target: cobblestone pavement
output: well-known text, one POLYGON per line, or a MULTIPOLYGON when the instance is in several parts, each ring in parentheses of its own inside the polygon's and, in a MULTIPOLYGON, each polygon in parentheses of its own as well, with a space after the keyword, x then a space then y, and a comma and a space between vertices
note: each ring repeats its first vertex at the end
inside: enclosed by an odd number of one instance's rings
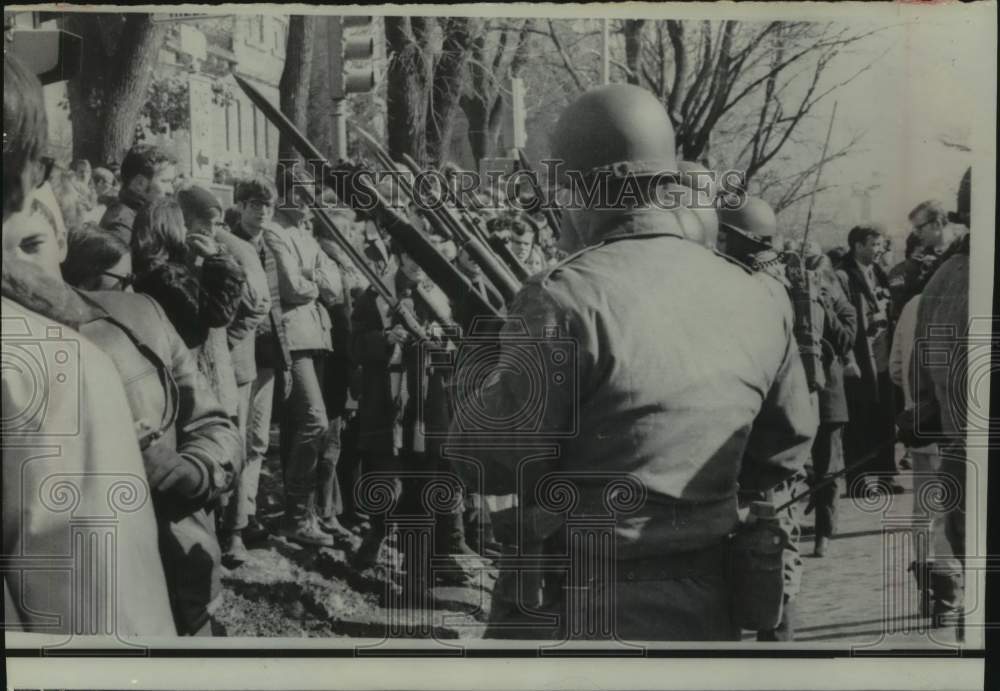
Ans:
MULTIPOLYGON (((798 604, 799 619, 795 637, 796 642, 838 642, 860 648, 915 646, 952 648, 956 640, 954 627, 929 629, 929 620, 920 617, 918 611, 918 593, 914 577, 907 570, 913 558, 913 477, 910 471, 902 471, 897 479, 906 489, 905 493, 869 501, 851 499, 843 495, 838 500, 837 532, 823 558, 813 557, 813 536, 803 536, 800 543, 804 566, 798 604)), ((813 514, 805 517, 802 525, 811 527, 813 514)))

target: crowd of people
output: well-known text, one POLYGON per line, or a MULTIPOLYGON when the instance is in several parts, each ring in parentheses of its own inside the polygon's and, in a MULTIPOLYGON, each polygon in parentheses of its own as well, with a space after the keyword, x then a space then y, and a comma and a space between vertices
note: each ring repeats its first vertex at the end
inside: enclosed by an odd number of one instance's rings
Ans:
MULTIPOLYGON (((228 208, 209 187, 178 182, 177 162, 157 145, 135 145, 115 167, 74 160, 64 173, 46 156, 46 120, 39 82, 14 58, 5 54, 4 128, 12 144, 4 149, 4 316, 20 316, 34 337, 56 324, 79 334, 79 434, 61 452, 85 472, 121 472, 146 477, 152 503, 128 516, 133 532, 122 531, 117 625, 123 634, 212 635, 223 567, 234 568, 254 558, 249 548, 275 534, 306 549, 350 545, 357 568, 373 566, 398 521, 369 507, 360 482, 367 476, 389 477, 397 514, 433 516, 432 543, 396 537, 410 588, 427 589, 444 573, 463 581, 465 558, 496 558, 518 537, 493 527, 487 497, 517 491, 504 483, 458 486, 449 505, 426 508, 435 480, 457 477, 441 448, 445 437, 427 430, 447 430, 457 402, 447 368, 432 366, 430 352, 457 347, 444 334, 456 324, 455 307, 439 285, 375 223, 341 208, 328 215, 433 340, 433 349, 422 345, 333 237, 322 231, 308 203, 262 176, 236 181, 228 208), (280 519, 263 519, 258 510, 261 470, 272 444, 272 422, 276 422, 283 494, 280 519), (445 560, 446 568, 430 569, 430 554, 445 560)), ((786 352, 780 318, 761 340, 778 360, 759 386, 782 412, 739 434, 769 491, 782 483, 798 492, 790 467, 809 457, 816 555, 825 555, 835 531, 836 477, 845 470, 851 496, 901 492, 895 455, 898 415, 920 409, 920 384, 941 398, 945 384, 909 376, 914 343, 934 309, 941 310, 967 284, 969 178, 954 219, 935 201, 914 208, 905 260, 893 267, 880 264, 886 235, 875 226, 857 226, 846 233, 846 248, 825 253, 813 242, 800 249, 817 288, 809 295, 823 384, 811 385, 802 413, 795 352, 786 352)), ((784 300, 789 253, 768 246, 777 229, 773 213, 758 199, 739 210, 718 213, 719 246, 757 271, 765 301, 784 300)), ((504 243, 532 276, 563 266, 567 248, 541 212, 480 211, 492 243, 504 243)), ((634 463, 661 463, 660 441, 680 456, 705 452, 718 435, 678 441, 665 407, 650 403, 660 417, 634 436, 634 463)), ((8 529, 44 545, 60 541, 54 517, 8 500, 10 462, 5 441, 5 554, 19 547, 8 529)), ((697 476, 663 479, 643 474, 649 491, 690 500, 720 507, 704 525, 712 530, 727 523, 728 491, 697 476)), ((472 256, 410 209, 407 215, 437 249, 490 299, 502 304, 472 256)), ((603 413, 591 420, 595 443, 571 451, 597 469, 631 419, 603 413)), ((39 631, 39 592, 5 579, 6 620, 39 631)), ((583 284, 539 306, 531 302, 547 280, 530 280, 508 309, 510 314, 545 314, 591 295, 583 284)), ((714 233, 691 242, 686 266, 674 268, 695 285, 715 270, 714 233)), ((742 403, 719 403, 724 388, 694 392, 681 415, 739 417, 742 403)), ((923 479, 949 465, 945 455, 914 432, 906 459, 923 479)), ((700 628, 639 626, 655 636, 707 638, 728 636, 706 623, 700 628)), ((933 587, 935 612, 960 609, 960 586, 947 588, 940 579, 933 587)), ((643 266, 640 254, 622 257, 618 269, 595 261, 591 271, 617 288, 622 266, 643 266)), ((19 409, 30 392, 4 369, 4 408, 19 409)), ((660 527, 665 545, 688 554, 694 543, 678 533, 677 517, 660 527)), ((708 601, 700 594, 668 591, 655 593, 694 611, 708 601)), ((719 335, 690 325, 691 348, 719 349, 719 335)), ((790 635, 794 588, 788 588, 780 632, 764 632, 763 641, 790 635)), ((633 284, 636 310, 657 314, 664 304, 633 284)), ((937 521, 961 556, 959 520, 950 516, 937 521)), ((602 324, 590 343, 636 338, 602 324)), ((652 359, 696 377, 689 357, 652 359)), ((641 598, 623 595, 618 606, 644 614, 641 598)), ((675 320, 693 319, 692 305, 672 312, 675 320)), ((592 409, 614 411, 622 400, 610 398, 592 409)), ((601 377, 617 377, 619 364, 608 364, 601 377)), ((50 405, 45 419, 57 420, 60 410, 50 405)), ((650 354, 631 343, 632 358, 650 354)), ((948 418, 952 434, 963 422, 948 418)), ((584 241, 583 224, 571 228, 584 241)), ((749 314, 732 316, 737 327, 749 314)))

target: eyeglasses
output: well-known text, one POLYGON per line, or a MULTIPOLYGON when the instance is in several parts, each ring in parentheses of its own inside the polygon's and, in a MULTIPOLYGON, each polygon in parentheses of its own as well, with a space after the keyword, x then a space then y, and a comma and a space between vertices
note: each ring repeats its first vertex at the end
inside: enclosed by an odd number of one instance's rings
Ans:
POLYGON ((50 180, 55 163, 54 157, 44 156, 39 158, 39 162, 41 169, 35 184, 36 189, 41 187, 50 180))
POLYGON ((117 284, 122 291, 133 285, 135 281, 135 275, 131 273, 124 275, 117 274, 109 271, 105 271, 100 274, 117 280, 117 284))

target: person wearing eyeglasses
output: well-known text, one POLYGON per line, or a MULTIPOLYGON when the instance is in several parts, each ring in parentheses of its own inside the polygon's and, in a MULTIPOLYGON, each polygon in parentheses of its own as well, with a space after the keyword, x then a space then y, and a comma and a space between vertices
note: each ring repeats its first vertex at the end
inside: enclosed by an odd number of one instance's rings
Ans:
POLYGON ((908 216, 913 229, 907 240, 907 251, 905 259, 892 267, 888 274, 889 287, 893 300, 893 318, 897 321, 904 306, 915 296, 941 263, 941 259, 952 238, 952 234, 949 229, 948 214, 942 203, 934 200, 928 200, 917 205, 908 216))
POLYGON ((39 500, 44 483, 58 473, 79 492, 77 507, 108 507, 108 485, 93 480, 100 477, 143 477, 143 460, 136 437, 122 433, 121 421, 130 417, 129 402, 111 357, 78 331, 74 294, 62 281, 30 259, 42 256, 58 272, 58 238, 48 238, 51 226, 35 205, 46 167, 39 157, 47 146, 47 126, 42 88, 37 78, 9 52, 4 53, 3 126, 7 140, 3 149, 2 310, 2 392, 3 548, 4 627, 7 637, 18 631, 60 634, 96 630, 98 626, 120 638, 175 635, 163 567, 158 553, 156 516, 151 502, 135 503, 130 511, 118 513, 115 523, 115 603, 113 619, 102 620, 107 611, 99 593, 106 587, 95 570, 74 569, 71 574, 22 569, 21 562, 29 554, 35 557, 69 555, 70 525, 78 521, 77 511, 53 511, 39 500), (24 351, 21 346, 35 347, 47 376, 31 368, 7 367, 8 357, 24 351), (32 452, 43 447, 58 448, 58 454, 32 452), (58 363, 59 353, 69 353, 69 359, 58 363), (38 407, 39 394, 44 394, 45 406, 38 407), (67 587, 69 575, 74 577, 74 588, 67 587))
MULTIPOLYGON (((235 523, 228 526, 231 531, 242 531, 244 535, 254 532, 263 532, 264 528, 256 517, 256 500, 260 470, 270 442, 270 429, 276 380, 276 374, 291 367, 291 357, 284 325, 278 270, 274 254, 264 238, 265 228, 271 226, 277 193, 271 180, 258 176, 237 181, 234 190, 235 213, 231 214, 233 235, 247 242, 257 255, 263 270, 266 290, 270 300, 268 313, 258 324, 254 335, 253 358, 256 369, 256 377, 251 386, 246 439, 246 470, 236 490, 239 515, 235 523)), ((228 553, 240 556, 238 548, 231 548, 228 553)))
MULTIPOLYGON (((60 388, 60 395, 48 397, 53 411, 44 413, 43 427, 67 420, 78 433, 54 432, 60 451, 56 466, 35 465, 34 473, 75 473, 81 480, 82 507, 108 506, 107 487, 98 483, 100 476, 141 478, 144 473, 152 505, 142 502, 117 518, 115 552, 118 571, 114 596, 118 619, 113 628, 118 635, 202 635, 211 633, 211 596, 222 592, 211 558, 213 532, 205 532, 205 511, 232 482, 233 464, 238 462, 236 432, 198 373, 194 359, 153 299, 121 291, 86 292, 72 289, 62 278, 59 265, 67 251, 66 230, 50 186, 43 183, 46 166, 37 159, 45 144, 46 125, 40 84, 9 56, 5 54, 4 129, 17 144, 5 148, 3 245, 4 351, 9 347, 8 317, 16 314, 42 328, 25 334, 39 339, 66 338, 80 351, 75 389, 60 388), (74 328, 52 330, 51 321, 74 328), (127 433, 131 416, 134 436, 127 433)), ((67 548, 65 523, 50 509, 22 499, 34 495, 30 473, 8 483, 7 472, 17 468, 17 455, 6 446, 15 442, 19 430, 10 428, 6 412, 24 408, 24 377, 4 367, 4 556, 29 553, 62 555, 67 548), (24 527, 8 542, 7 526, 24 527)), ((68 589, 32 575, 18 584, 5 576, 5 602, 17 608, 5 611, 5 623, 16 618, 29 630, 54 630, 37 612, 60 614, 67 632, 97 629, 81 628, 78 609, 105 605, 98 601, 67 602, 68 589)), ((53 375, 51 385, 64 384, 53 375)))
POLYGON ((132 265, 129 248, 117 237, 104 231, 95 222, 89 222, 68 231, 66 256, 61 268, 64 280, 74 287, 88 291, 111 290, 131 291, 135 276, 131 273, 132 265))

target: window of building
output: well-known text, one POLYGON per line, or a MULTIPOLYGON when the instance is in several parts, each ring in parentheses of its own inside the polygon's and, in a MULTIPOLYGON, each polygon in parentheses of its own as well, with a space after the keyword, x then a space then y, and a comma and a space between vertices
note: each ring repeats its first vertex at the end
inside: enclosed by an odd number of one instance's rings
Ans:
POLYGON ((263 149, 265 158, 269 158, 271 150, 270 145, 270 126, 266 121, 263 126, 264 141, 264 145, 263 149))
POLYGON ((253 143, 254 157, 260 157, 259 148, 258 123, 258 109, 253 105, 253 143))
POLYGON ((225 119, 225 143, 227 152, 232 150, 231 118, 232 116, 232 106, 231 102, 226 102, 224 117, 225 119))
POLYGON ((237 149, 239 153, 243 153, 242 118, 242 103, 239 99, 235 101, 236 109, 236 117, 237 149))
POLYGON ((259 37, 259 41, 262 47, 266 40, 265 31, 265 20, 264 16, 260 16, 258 19, 259 37))

